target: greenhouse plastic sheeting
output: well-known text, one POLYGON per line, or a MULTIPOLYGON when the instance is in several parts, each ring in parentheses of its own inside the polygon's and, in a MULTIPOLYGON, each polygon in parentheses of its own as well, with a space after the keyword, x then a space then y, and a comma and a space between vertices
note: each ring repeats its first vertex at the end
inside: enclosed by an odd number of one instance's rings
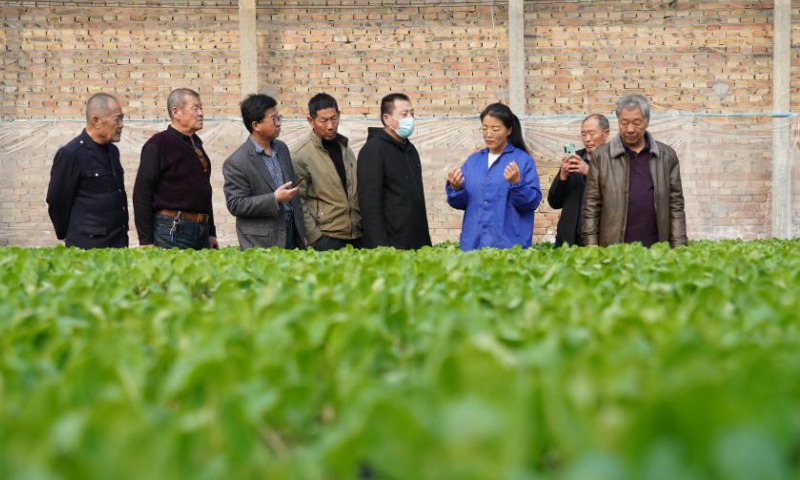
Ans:
MULTIPOLYGON (((790 134, 782 152, 791 163, 793 235, 800 235, 800 183, 799 119, 795 116, 780 118, 749 116, 662 115, 653 118, 649 130, 657 139, 675 149, 679 156, 685 196, 689 235, 691 239, 762 238, 771 236, 771 202, 773 134, 776 128, 787 129, 790 134)), ((0 121, 0 245, 44 246, 57 244, 47 213, 45 200, 50 168, 56 150, 81 132, 84 123, 78 121, 0 121)), ((421 154, 429 221, 434 242, 459 239, 461 213, 450 208, 445 202, 444 183, 448 169, 461 163, 475 148, 483 145, 478 118, 435 118, 419 120, 412 140, 421 154)), ((580 148, 580 116, 526 117, 522 122, 526 140, 535 159, 544 196, 555 173, 565 144, 572 143, 580 148)), ((207 120, 200 134, 213 165, 214 208, 223 245, 236 245, 234 219, 227 213, 222 188, 221 166, 225 158, 247 138, 247 132, 237 119, 207 120)), ((167 127, 167 121, 127 121, 119 145, 130 201, 141 147, 151 135, 167 127)), ((381 126, 372 120, 344 118, 339 131, 350 139, 353 150, 357 153, 366 140, 367 128, 381 126)), ((535 241, 552 241, 558 214, 543 200, 535 219, 535 241)), ((306 120, 286 120, 280 138, 291 146, 310 132, 306 120)), ((131 217, 131 244, 137 244, 131 217)), ((616 130, 615 120, 611 118, 613 136, 616 130)))

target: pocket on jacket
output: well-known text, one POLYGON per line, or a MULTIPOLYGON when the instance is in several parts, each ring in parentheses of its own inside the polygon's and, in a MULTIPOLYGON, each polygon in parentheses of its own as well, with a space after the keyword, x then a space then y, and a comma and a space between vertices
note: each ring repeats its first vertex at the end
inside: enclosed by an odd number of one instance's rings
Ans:
POLYGON ((79 228, 80 233, 90 238, 100 237, 107 235, 107 231, 106 227, 99 226, 93 225, 84 225, 79 228))
POLYGON ((107 193, 111 191, 113 186, 110 176, 111 176, 110 172, 106 170, 89 170, 84 172, 83 178, 87 189, 90 193, 107 193))
POLYGON ((244 239, 240 238, 240 246, 245 244, 245 248, 263 248, 282 247, 285 245, 279 245, 277 242, 277 237, 272 236, 258 235, 248 235, 244 239))
POLYGON ((269 237, 274 236, 273 226, 272 224, 254 223, 239 223, 238 227, 241 232, 248 235, 253 235, 263 237, 269 237))
POLYGON ((319 228, 322 223, 324 212, 322 208, 320 206, 320 202, 315 202, 315 206, 313 216, 314 219, 317 227, 319 228))

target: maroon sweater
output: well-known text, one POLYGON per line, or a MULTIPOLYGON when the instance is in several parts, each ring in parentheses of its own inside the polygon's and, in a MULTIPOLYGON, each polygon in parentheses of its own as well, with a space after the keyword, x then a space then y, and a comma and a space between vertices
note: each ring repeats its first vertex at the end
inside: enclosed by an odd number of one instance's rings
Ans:
POLYGON ((629 171, 628 210, 625 235, 625 243, 639 242, 646 247, 650 247, 659 240, 654 195, 654 185, 649 166, 651 151, 648 143, 643 150, 637 154, 625 144, 625 149, 629 159, 629 171))
POLYGON ((202 140, 195 134, 191 139, 170 126, 167 130, 156 134, 147 141, 143 148, 133 194, 134 216, 140 244, 154 244, 154 221, 155 213, 162 209, 177 210, 185 212, 206 214, 210 215, 209 224, 209 236, 216 236, 212 205, 212 190, 210 182, 211 162, 202 145, 202 140), (208 168, 204 171, 203 166, 192 146, 192 140, 205 156, 208 168))

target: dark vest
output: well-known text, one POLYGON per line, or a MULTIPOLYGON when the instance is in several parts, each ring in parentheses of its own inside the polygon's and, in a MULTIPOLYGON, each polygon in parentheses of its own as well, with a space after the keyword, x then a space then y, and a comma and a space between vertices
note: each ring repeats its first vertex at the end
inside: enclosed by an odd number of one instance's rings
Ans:
POLYGON ((159 177, 153 193, 153 211, 166 209, 208 214, 212 214, 212 189, 210 184, 211 164, 200 142, 196 140, 196 144, 203 152, 208 163, 208 170, 204 172, 201 163, 191 145, 186 143, 179 135, 172 131, 168 130, 156 134, 147 142, 155 145, 158 151, 159 161, 159 177))

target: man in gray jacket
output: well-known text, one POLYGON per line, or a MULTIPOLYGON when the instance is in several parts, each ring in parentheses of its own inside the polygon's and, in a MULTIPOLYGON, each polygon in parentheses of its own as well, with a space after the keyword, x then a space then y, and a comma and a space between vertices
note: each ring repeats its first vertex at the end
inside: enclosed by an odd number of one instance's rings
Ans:
POLYGON ((276 138, 280 135, 282 117, 278 114, 276 100, 266 95, 256 94, 247 97, 241 104, 242 119, 251 136, 223 163, 224 189, 228 211, 236 218, 237 234, 241 250, 256 247, 266 248, 273 247, 292 249, 307 247, 302 208, 288 146, 276 138))

